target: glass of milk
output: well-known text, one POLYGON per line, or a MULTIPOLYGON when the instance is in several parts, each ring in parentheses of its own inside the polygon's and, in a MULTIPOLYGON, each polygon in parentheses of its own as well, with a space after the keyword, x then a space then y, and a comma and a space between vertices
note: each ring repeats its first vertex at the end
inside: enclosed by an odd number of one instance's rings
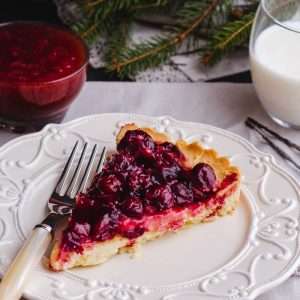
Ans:
POLYGON ((255 88, 263 106, 273 120, 283 126, 300 129, 300 0, 261 0, 255 19, 251 34, 250 43, 250 57, 252 77, 255 88))

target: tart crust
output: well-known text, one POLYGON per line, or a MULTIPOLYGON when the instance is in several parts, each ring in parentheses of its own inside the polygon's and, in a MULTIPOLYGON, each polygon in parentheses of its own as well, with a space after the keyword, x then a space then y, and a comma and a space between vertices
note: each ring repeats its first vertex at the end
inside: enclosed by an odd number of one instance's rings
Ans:
MULTIPOLYGON (((215 150, 209 149, 204 149, 199 143, 195 142, 189 144, 183 140, 177 140, 176 145, 184 155, 186 159, 185 164, 191 168, 199 162, 203 162, 209 164, 214 170, 218 181, 222 182, 228 175, 235 174, 234 180, 223 189, 219 190, 213 198, 200 204, 196 212, 185 209, 178 214, 174 213, 171 218, 174 222, 180 217, 183 222, 179 227, 171 230, 173 232, 191 225, 205 222, 212 221, 221 216, 232 214, 238 204, 240 196, 240 172, 238 168, 231 165, 228 158, 219 156, 215 150), (215 199, 222 198, 222 204, 215 199)), ((157 238, 171 231, 168 230, 161 231, 155 229, 146 232, 134 240, 134 243, 127 238, 117 235, 112 239, 102 242, 95 242, 85 245, 82 253, 72 252, 61 253, 61 236, 57 237, 52 250, 50 257, 49 265, 52 270, 57 271, 65 270, 73 267, 95 265, 103 263, 115 255, 122 252, 133 252, 137 247, 146 242, 157 238)), ((173 142, 168 136, 151 128, 141 128, 134 124, 126 124, 119 132, 116 138, 118 144, 128 130, 141 129, 150 135, 154 141, 161 143, 166 141, 173 142)))

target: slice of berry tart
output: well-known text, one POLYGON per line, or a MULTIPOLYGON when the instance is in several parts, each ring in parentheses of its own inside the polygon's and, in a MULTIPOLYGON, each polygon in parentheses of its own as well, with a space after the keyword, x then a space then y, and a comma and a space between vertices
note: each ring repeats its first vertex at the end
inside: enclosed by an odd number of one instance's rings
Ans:
POLYGON ((117 151, 108 158, 101 172, 96 175, 91 186, 87 192, 77 196, 76 205, 67 227, 55 243, 50 258, 50 267, 57 271, 79 266, 93 265, 102 263, 118 253, 133 250, 136 246, 159 237, 169 232, 175 232, 189 225, 213 220, 217 217, 231 214, 238 204, 240 192, 240 174, 238 168, 232 166, 226 157, 219 157, 216 151, 203 149, 200 144, 196 143, 189 144, 182 140, 178 140, 175 145, 166 135, 149 128, 139 128, 133 124, 128 124, 121 129, 117 137, 117 151))

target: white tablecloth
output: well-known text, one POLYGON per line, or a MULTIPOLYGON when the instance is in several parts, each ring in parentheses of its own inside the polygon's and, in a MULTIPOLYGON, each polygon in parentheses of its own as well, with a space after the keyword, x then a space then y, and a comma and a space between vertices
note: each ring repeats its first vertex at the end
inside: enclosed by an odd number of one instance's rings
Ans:
MULTIPOLYGON (((244 122, 247 116, 251 116, 300 144, 300 132, 280 128, 271 122, 263 111, 257 98, 252 85, 248 84, 199 83, 175 83, 171 84, 163 83, 109 83, 95 82, 86 84, 84 89, 69 111, 64 121, 66 121, 89 114, 111 112, 131 112, 156 116, 165 115, 170 115, 180 120, 193 121, 211 124, 237 133, 249 139, 262 150, 272 152, 270 148, 260 140, 244 126, 244 122)), ((300 278, 293 276, 282 285, 263 295, 258 298, 260 300, 296 300, 300 299, 300 278)), ((0 143, 2 144, 18 135, 15 134, 2 132, 0 135, 0 143)), ((300 176, 294 170, 290 169, 296 176, 300 176)), ((283 166, 289 168, 282 160, 283 166)))

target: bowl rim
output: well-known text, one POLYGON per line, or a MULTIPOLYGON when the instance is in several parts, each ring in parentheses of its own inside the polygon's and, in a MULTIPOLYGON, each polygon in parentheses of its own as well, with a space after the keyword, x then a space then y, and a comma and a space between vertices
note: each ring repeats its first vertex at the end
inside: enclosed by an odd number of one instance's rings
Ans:
POLYGON ((267 1, 269 0, 262 0, 260 4, 261 7, 263 11, 273 22, 275 24, 283 28, 284 29, 297 33, 300 33, 300 29, 298 29, 292 26, 286 24, 280 21, 276 18, 271 11, 267 6, 267 1))
POLYGON ((87 46, 83 39, 75 32, 67 28, 67 26, 50 23, 41 21, 22 21, 17 20, 17 21, 0 22, 0 29, 5 26, 13 25, 18 24, 26 24, 40 25, 55 28, 61 31, 63 31, 75 37, 81 44, 83 48, 84 52, 84 57, 85 55, 84 61, 76 70, 69 74, 65 76, 56 79, 50 80, 44 80, 46 81, 40 80, 23 81, 15 80, 14 81, 8 80, 0 80, 0 85, 3 84, 12 84, 12 83, 20 85, 43 85, 55 83, 66 80, 67 79, 76 75, 86 68, 89 62, 89 51, 87 46))

